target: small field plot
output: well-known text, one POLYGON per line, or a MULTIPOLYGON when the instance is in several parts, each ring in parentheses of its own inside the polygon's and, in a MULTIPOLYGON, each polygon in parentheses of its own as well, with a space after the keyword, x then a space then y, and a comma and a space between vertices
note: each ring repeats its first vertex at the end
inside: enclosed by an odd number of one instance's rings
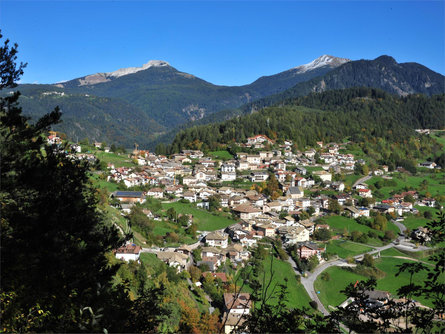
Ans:
POLYGON ((352 257, 356 255, 364 253, 372 250, 373 248, 363 245, 343 240, 334 240, 327 243, 326 251, 331 254, 337 254, 339 257, 344 258, 351 256, 352 257))
MULTIPOLYGON (((279 284, 285 284, 285 279, 287 279, 287 304, 291 307, 296 308, 309 307, 310 298, 302 284, 297 282, 295 274, 291 266, 288 262, 273 258, 273 262, 271 264, 271 256, 267 256, 263 263, 264 265, 265 280, 266 284, 270 281, 271 273, 271 265, 274 272, 271 284, 269 290, 270 292, 274 286, 278 295, 279 291, 279 284)), ((243 291, 251 293, 252 291, 251 287, 246 284, 243 289, 243 291)), ((237 278, 237 286, 241 286, 242 282, 241 278, 237 278)), ((274 298, 270 300, 272 304, 277 304, 278 300, 274 298)))
POLYGON ((317 278, 314 285, 315 291, 321 291, 318 295, 323 305, 330 311, 329 305, 330 306, 336 307, 345 301, 347 297, 339 291, 346 289, 344 288, 350 283, 354 283, 358 280, 359 281, 367 279, 365 277, 346 270, 339 267, 331 267, 323 271, 329 274, 330 279, 327 281, 323 280, 320 274, 317 278))
MULTIPOLYGON (((363 233, 367 233, 371 231, 375 232, 378 236, 383 236, 384 232, 375 230, 368 226, 357 223, 355 220, 347 217, 339 216, 331 216, 326 219, 326 223, 337 233, 342 233, 346 230, 349 234, 353 231, 358 231, 363 233)), ((373 238, 369 238, 367 244, 374 246, 378 246, 384 243, 379 239, 373 238)))
POLYGON ((128 156, 128 154, 120 154, 108 152, 108 153, 100 151, 96 151, 95 153, 94 151, 95 156, 100 160, 108 164, 109 163, 114 164, 115 167, 134 167, 136 166, 128 156))
POLYGON ((209 152, 210 155, 216 159, 227 160, 233 159, 233 155, 231 155, 228 151, 224 150, 219 150, 221 151, 215 151, 209 152))
POLYGON ((163 203, 162 205, 163 209, 167 209, 173 207, 177 213, 186 214, 193 214, 193 220, 197 225, 198 230, 203 231, 212 231, 222 229, 235 223, 235 221, 226 217, 214 215, 207 211, 202 210, 195 208, 192 204, 188 203, 182 203, 177 202, 173 203, 163 203))

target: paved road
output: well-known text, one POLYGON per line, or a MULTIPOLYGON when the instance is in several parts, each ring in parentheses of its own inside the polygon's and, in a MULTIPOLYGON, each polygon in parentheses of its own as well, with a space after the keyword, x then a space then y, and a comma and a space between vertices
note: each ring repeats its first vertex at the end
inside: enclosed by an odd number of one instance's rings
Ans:
POLYGON ((370 174, 368 175, 363 177, 359 179, 353 184, 352 188, 353 188, 358 184, 362 183, 370 179, 371 177, 372 179, 372 174, 370 174))
MULTIPOLYGON (((308 294, 311 298, 317 302, 319 310, 324 314, 328 316, 329 312, 324 306, 321 302, 314 288, 314 283, 319 274, 328 268, 334 266, 344 265, 346 261, 342 259, 337 259, 339 260, 334 260, 325 262, 317 267, 312 273, 308 273, 308 277, 301 277, 301 282, 306 290, 308 294)), ((368 252, 364 253, 354 256, 354 259, 360 259, 366 254, 375 254, 387 249, 394 247, 409 247, 402 244, 406 244, 404 236, 399 238, 402 245, 392 242, 384 246, 378 247, 373 247, 374 249, 368 252)), ((288 261, 291 265, 294 270, 295 274, 300 275, 297 269, 296 264, 290 256, 288 261)), ((407 229, 404 225, 400 226, 396 224, 402 232, 407 229)), ((429 249, 423 246, 416 249, 410 248, 413 250, 420 251, 418 250, 429 249)))

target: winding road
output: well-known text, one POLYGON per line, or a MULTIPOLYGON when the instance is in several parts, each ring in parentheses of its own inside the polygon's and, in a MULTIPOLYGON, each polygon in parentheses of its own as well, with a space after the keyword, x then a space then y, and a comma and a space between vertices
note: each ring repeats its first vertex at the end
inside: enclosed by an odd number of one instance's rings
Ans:
MULTIPOLYGON (((330 267, 335 266, 348 266, 346 260, 342 259, 337 259, 335 260, 327 261, 318 266, 312 273, 308 273, 308 276, 306 277, 301 276, 301 282, 308 294, 313 300, 317 302, 318 308, 324 315, 328 315, 330 313, 321 302, 316 291, 315 292, 314 285, 315 281, 320 274, 325 270, 330 267)), ((399 241, 394 241, 384 246, 378 247, 373 247, 373 250, 354 256, 353 258, 358 260, 362 258, 365 254, 375 254, 387 249, 395 247, 405 248, 406 249, 419 251, 428 249, 428 247, 422 246, 415 249, 407 243, 404 237, 399 237, 399 241)), ((291 265, 296 275, 301 275, 297 268, 297 266, 293 259, 289 257, 288 261, 291 265)), ((395 223, 399 228, 402 234, 406 229, 406 228, 403 224, 395 223)))

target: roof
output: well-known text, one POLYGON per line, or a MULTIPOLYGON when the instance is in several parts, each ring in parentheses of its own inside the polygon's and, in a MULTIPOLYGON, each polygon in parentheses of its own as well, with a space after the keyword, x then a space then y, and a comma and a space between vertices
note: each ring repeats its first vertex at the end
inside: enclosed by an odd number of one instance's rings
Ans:
POLYGON ((202 273, 202 276, 205 277, 208 275, 211 275, 214 279, 218 279, 219 277, 223 283, 227 282, 227 277, 225 273, 217 273, 206 272, 202 273))
POLYGON ((370 291, 368 290, 363 293, 368 296, 369 299, 377 300, 381 300, 388 299, 390 295, 391 294, 387 291, 377 290, 370 291))
POLYGON ((262 211, 258 208, 256 208, 249 204, 242 204, 232 209, 235 210, 233 211, 244 213, 253 213, 260 212, 262 211))
POLYGON ((243 316, 242 314, 232 313, 224 313, 223 317, 225 325, 226 326, 238 326, 242 325, 245 321, 246 320, 243 316))
POLYGON ((142 249, 141 247, 134 244, 128 244, 117 249, 116 252, 116 253, 121 254, 138 254, 140 253, 142 249))
POLYGON ((189 257, 187 255, 177 252, 158 252, 156 254, 159 259, 165 261, 172 261, 176 262, 187 261, 189 257))
POLYGON ((226 240, 228 239, 228 235, 227 234, 223 234, 219 232, 210 232, 206 237, 206 241, 211 240, 226 240))
POLYGON ((141 191, 115 191, 113 194, 113 196, 117 197, 134 198, 139 198, 143 197, 143 192, 141 191))
POLYGON ((248 293, 224 293, 224 302, 227 310, 234 309, 250 309, 252 302, 250 299, 250 294, 248 293))

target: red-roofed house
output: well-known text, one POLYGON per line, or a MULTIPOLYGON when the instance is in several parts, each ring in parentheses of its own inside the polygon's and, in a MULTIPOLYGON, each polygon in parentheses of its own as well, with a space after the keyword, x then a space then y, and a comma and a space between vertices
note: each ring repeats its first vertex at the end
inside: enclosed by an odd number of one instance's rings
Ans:
POLYGON ((137 261, 139 258, 142 248, 141 247, 134 244, 128 244, 115 250, 115 258, 123 260, 129 262, 130 260, 137 261))

